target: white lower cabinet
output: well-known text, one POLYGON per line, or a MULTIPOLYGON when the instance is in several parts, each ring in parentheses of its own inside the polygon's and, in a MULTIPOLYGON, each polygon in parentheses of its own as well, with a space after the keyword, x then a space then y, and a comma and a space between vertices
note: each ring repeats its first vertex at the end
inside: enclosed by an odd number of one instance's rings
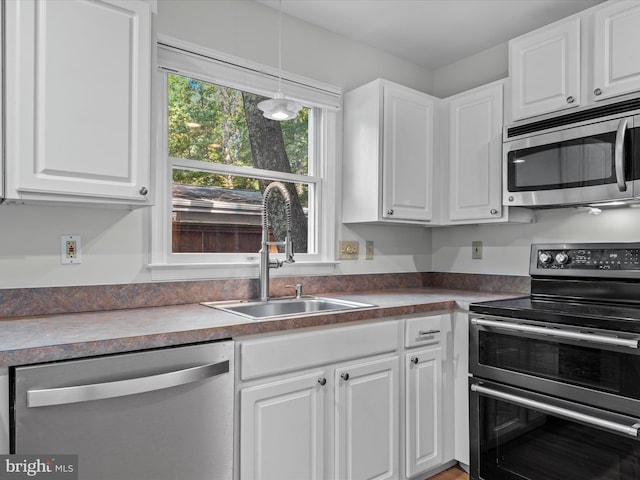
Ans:
POLYGON ((337 368, 334 375, 335 395, 335 431, 334 440, 335 474, 330 478, 345 479, 389 479, 398 478, 398 458, 399 396, 398 379, 399 363, 397 355, 387 358, 379 359, 337 368))
POLYGON ((417 474, 431 469, 441 464, 443 460, 442 444, 443 436, 442 411, 443 405, 442 357, 441 347, 426 349, 405 354, 405 369, 406 375, 405 394, 406 416, 406 472, 408 477, 412 477, 417 474))
POLYGON ((451 462, 454 457, 453 406, 452 361, 452 331, 451 314, 447 312, 428 316, 417 316, 406 320, 404 347, 404 422, 405 429, 404 442, 404 471, 407 478, 416 478, 420 479, 437 472, 440 467, 451 462))
POLYGON ((240 443, 241 456, 240 479, 298 479, 323 480, 323 451, 326 390, 321 383, 326 382, 324 371, 315 371, 244 389, 240 393, 240 414, 241 418, 240 443))
POLYGON ((455 415, 454 419, 455 459, 462 464, 468 466, 470 462, 469 437, 469 316, 467 311, 455 311, 453 318, 453 352, 452 359, 454 390, 453 394, 455 415))
POLYGON ((440 312, 432 315, 415 315, 378 321, 297 331, 293 333, 271 334, 237 339, 236 359, 237 422, 236 480, 301 480, 420 479, 453 462, 453 393, 451 353, 451 314, 440 312))

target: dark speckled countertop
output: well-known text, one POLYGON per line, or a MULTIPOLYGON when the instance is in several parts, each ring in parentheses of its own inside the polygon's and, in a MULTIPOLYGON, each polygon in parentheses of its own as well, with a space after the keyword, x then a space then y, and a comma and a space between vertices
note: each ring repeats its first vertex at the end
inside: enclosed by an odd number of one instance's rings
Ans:
POLYGON ((315 314, 277 319, 255 321, 197 304, 193 304, 84 313, 61 314, 1 320, 0 341, 0 367, 29 364, 185 344, 270 332, 380 318, 417 313, 458 308, 467 309, 471 302, 513 297, 517 294, 423 288, 361 292, 346 295, 329 293, 321 295, 377 305, 363 310, 315 314))

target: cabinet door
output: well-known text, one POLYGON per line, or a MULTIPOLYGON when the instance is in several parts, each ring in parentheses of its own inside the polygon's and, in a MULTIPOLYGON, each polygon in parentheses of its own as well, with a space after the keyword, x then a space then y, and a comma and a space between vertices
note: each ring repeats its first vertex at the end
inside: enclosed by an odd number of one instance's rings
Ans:
POLYGON ((398 401, 399 395, 398 372, 398 356, 381 359, 335 369, 335 423, 334 456, 336 460, 336 470, 332 478, 357 480, 372 479, 398 479, 398 442, 399 416, 398 401))
POLYGON ((257 479, 264 480, 291 480, 308 479, 323 480, 323 450, 325 399, 324 371, 315 371, 288 379, 245 388, 240 391, 240 479, 245 480, 257 479))
POLYGON ((449 106, 450 119, 449 178, 449 220, 470 220, 500 218, 502 210, 502 145, 501 141, 502 119, 502 99, 503 92, 502 83, 490 85, 453 98, 449 106))
POLYGON ((442 394, 443 390, 442 369, 442 350, 439 346, 431 349, 414 351, 405 355, 405 364, 406 380, 405 384, 406 420, 406 444, 405 459, 407 476, 412 476, 440 465, 443 461, 443 428, 442 421, 443 415, 442 394))
POLYGON ((7 2, 7 48, 7 111, 7 194, 19 198, 57 198, 64 200, 83 198, 89 201, 103 199, 124 203, 145 203, 149 185, 150 141, 151 8, 149 3, 141 0, 26 0, 7 2))
POLYGON ((470 461, 469 444, 469 388, 468 384, 469 372, 469 321, 467 312, 456 312, 454 318, 453 345, 453 370, 454 392, 454 409, 455 413, 454 420, 455 459, 464 464, 469 465, 470 461))
POLYGON ((509 72, 511 80, 512 120, 517 120, 580 105, 580 18, 571 18, 568 20, 554 23, 550 26, 512 40, 509 44, 509 72))
POLYGON ((619 2, 610 2, 594 13, 594 26, 593 90, 590 94, 591 98, 596 101, 635 91, 640 90, 640 35, 640 4, 636 1, 621 1, 619 2))
POLYGON ((387 219, 429 221, 433 215, 432 200, 433 164, 433 126, 434 102, 432 98, 425 94, 395 85, 385 84, 383 96, 383 150, 382 217, 387 219))

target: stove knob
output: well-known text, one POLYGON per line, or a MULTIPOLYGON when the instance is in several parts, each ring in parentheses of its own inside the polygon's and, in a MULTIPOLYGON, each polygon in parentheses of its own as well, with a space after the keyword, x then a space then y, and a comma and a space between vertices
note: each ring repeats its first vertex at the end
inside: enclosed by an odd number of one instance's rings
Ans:
POLYGON ((567 264, 569 260, 569 256, 564 252, 560 252, 556 254, 555 259, 556 262, 561 265, 567 264))
POLYGON ((546 252, 540 252, 539 255, 539 262, 544 265, 548 265, 552 263, 553 259, 552 255, 550 253, 546 252))

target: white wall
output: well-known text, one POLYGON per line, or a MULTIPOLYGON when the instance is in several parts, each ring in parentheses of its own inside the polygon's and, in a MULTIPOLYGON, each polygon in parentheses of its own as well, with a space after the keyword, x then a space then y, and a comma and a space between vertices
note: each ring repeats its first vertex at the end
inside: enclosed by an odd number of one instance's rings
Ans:
MULTIPOLYGON (((380 77, 429 93, 433 89, 431 72, 414 64, 289 16, 282 15, 282 69, 286 71, 338 86, 346 91, 380 77)), ((234 0, 202 1, 198 0, 159 0, 158 32, 163 34, 256 62, 277 67, 277 34, 278 16, 277 11, 252 1, 234 0)), ((429 229, 417 227, 344 226, 337 231, 340 239, 360 241, 360 260, 343 261, 336 269, 338 274, 427 271, 431 265, 431 234, 429 229), (374 240, 374 260, 364 260, 365 240, 374 240)))
POLYGON ((0 288, 19 288, 49 286, 68 286, 129 283, 147 281, 148 275, 145 267, 148 262, 149 242, 149 230, 148 211, 143 209, 134 211, 76 207, 17 205, 0 205, 0 223, 2 230, 0 237, 0 288), (60 261, 61 236, 69 234, 81 235, 82 263, 75 265, 62 265, 60 261))
POLYGON ((357 240, 359 244, 359 260, 345 260, 340 263, 336 273, 350 274, 359 273, 417 272, 431 271, 431 254, 432 236, 431 229, 418 226, 400 226, 392 225, 384 226, 362 225, 343 226, 341 238, 345 240, 357 240), (372 240, 374 244, 374 260, 365 260, 365 240, 372 240))
MULTIPOLYGON (((114 284, 151 281, 146 267, 149 261, 149 211, 144 209, 133 211, 92 208, 23 205, 0 205, 0 289, 6 288, 114 284), (77 234, 82 238, 82 265, 60 265, 60 235, 77 234)), ((277 12, 251 0, 160 0, 158 4, 157 29, 159 33, 202 45, 209 48, 271 66, 277 66, 277 12)), ((419 90, 428 91, 433 87, 429 71, 405 61, 283 15, 283 70, 342 87, 345 91, 381 76, 419 90)), ((374 261, 345 263, 344 271, 349 273, 423 271, 430 267, 430 233, 424 229, 390 229, 371 227, 363 232, 345 230, 344 234, 349 240, 360 235, 375 242, 377 253, 374 261)))
MULTIPOLYGON (((431 71, 360 43, 283 14, 282 19, 282 70, 341 87, 346 91, 380 77, 426 92, 432 89, 431 71)), ((278 11, 251 0, 158 0, 158 32, 212 49, 274 67, 278 66, 278 11)))
MULTIPOLYGON (((146 266, 149 261, 149 219, 147 210, 126 211, 95 208, 1 205, 0 210, 0 288, 109 284, 151 281, 146 266), (83 242, 83 264, 60 266, 60 235, 80 234, 83 242)), ((361 226, 343 226, 339 231, 340 238, 360 241, 361 260, 342 262, 336 273, 369 273, 425 271, 513 274, 526 275, 529 244, 535 241, 640 241, 637 211, 608 212, 597 219, 566 209, 539 213, 538 223, 531 225, 496 225, 440 228, 361 226), (484 260, 470 260, 470 240, 482 240, 484 244, 484 260), (375 260, 364 260, 364 240, 374 240, 375 260)), ((505 45, 498 46, 434 72, 430 72, 405 61, 283 15, 283 68, 287 71, 339 86, 346 91, 380 76, 422 91, 444 97, 505 76, 507 62, 505 45)), ((277 12, 250 0, 158 0, 158 32, 267 65, 277 66, 277 37, 272 29, 277 23, 277 12)))
POLYGON ((472 56, 466 58, 447 66, 438 69, 433 72, 433 88, 432 95, 443 98, 498 80, 508 77, 508 43, 503 43, 472 56))
MULTIPOLYGON (((524 225, 483 225, 437 228, 432 231, 432 270, 441 272, 528 275, 530 244, 545 242, 603 242, 626 241, 640 242, 640 209, 609 210, 598 216, 592 216, 572 208, 538 210, 536 223, 524 225), (471 243, 475 239, 483 242, 483 260, 471 260, 471 243)), ((508 77, 508 45, 505 43, 437 70, 433 72, 433 94, 442 98, 476 87, 497 79, 508 77)))
POLYGON ((537 223, 522 225, 489 225, 461 226, 433 229, 433 271, 464 273, 484 273, 514 275, 528 275, 530 247, 532 243, 597 242, 640 242, 640 208, 627 208, 605 211, 599 215, 589 215, 585 211, 571 208, 536 211, 537 223), (483 260, 471 260, 471 243, 475 240, 483 241, 483 260))

